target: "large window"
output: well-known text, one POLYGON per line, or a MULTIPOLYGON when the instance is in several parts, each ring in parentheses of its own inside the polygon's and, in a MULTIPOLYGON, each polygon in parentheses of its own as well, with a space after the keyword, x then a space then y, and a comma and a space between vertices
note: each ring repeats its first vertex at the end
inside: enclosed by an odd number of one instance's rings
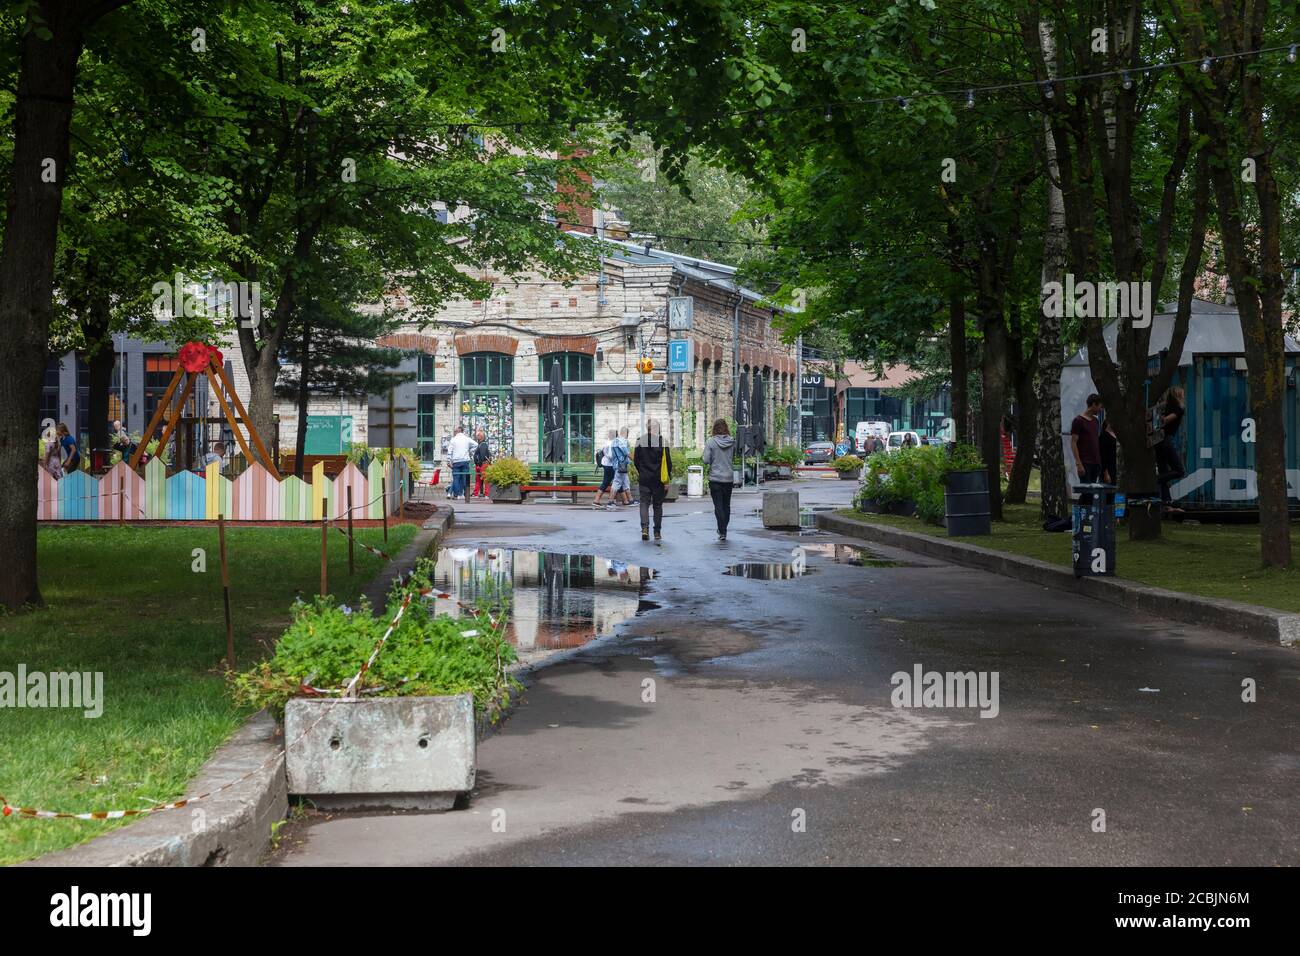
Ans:
MULTIPOLYGON (((587 464, 593 463, 595 459, 594 405, 595 395, 564 395, 564 412, 566 436, 566 461, 587 464)), ((560 352, 541 356, 540 380, 549 382, 553 366, 559 363, 563 381, 594 381, 594 362, 592 356, 579 353, 560 352)), ((543 430, 544 439, 545 418, 542 414, 539 418, 539 428, 543 430)))
POLYGON ((418 356, 417 383, 422 384, 427 384, 435 382, 435 356, 428 354, 422 353, 418 356))
POLYGON ((510 387, 513 382, 513 356, 503 353, 483 352, 462 356, 461 388, 491 388, 510 387))
POLYGON ((513 454, 513 356, 504 353, 481 352, 461 356, 461 368, 459 421, 470 435, 482 429, 494 457, 513 454))
POLYGON ((422 461, 428 463, 433 463, 438 459, 439 447, 435 427, 435 395, 422 393, 417 396, 417 449, 422 461))
POLYGON ((60 357, 51 357, 47 361, 43 382, 41 404, 40 421, 53 420, 56 424, 62 420, 60 416, 62 411, 59 402, 59 385, 60 371, 62 363, 60 357))

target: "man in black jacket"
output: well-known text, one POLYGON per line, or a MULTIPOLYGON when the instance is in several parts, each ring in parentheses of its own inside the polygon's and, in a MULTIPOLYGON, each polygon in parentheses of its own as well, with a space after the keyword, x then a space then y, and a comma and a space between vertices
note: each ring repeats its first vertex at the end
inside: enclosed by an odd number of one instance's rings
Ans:
POLYGON ((648 419, 646 433, 639 437, 633 459, 638 474, 639 500, 642 540, 649 540, 650 522, 650 510, 653 505, 653 526, 655 541, 662 540, 661 528, 666 487, 662 474, 666 462, 666 471, 671 479, 672 465, 670 450, 664 445, 659 422, 654 419, 648 419))

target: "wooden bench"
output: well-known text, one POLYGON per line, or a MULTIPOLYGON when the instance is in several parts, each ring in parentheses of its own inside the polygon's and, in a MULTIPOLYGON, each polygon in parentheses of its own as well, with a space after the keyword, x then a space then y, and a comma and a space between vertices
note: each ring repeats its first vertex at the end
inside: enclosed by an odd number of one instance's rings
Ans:
MULTIPOLYGON (((336 477, 344 470, 348 462, 348 455, 303 455, 303 467, 304 480, 310 481, 313 467, 318 462, 324 462, 324 475, 331 478, 336 477)), ((295 472, 296 455, 289 453, 282 453, 280 471, 282 475, 289 475, 295 472)))
POLYGON ((576 475, 560 475, 559 477, 568 477, 568 482, 542 483, 535 479, 533 483, 521 485, 520 490, 525 498, 529 492, 564 494, 570 494, 572 503, 577 504, 577 496, 579 492, 589 492, 594 493, 600 490, 600 484, 579 483, 576 475))

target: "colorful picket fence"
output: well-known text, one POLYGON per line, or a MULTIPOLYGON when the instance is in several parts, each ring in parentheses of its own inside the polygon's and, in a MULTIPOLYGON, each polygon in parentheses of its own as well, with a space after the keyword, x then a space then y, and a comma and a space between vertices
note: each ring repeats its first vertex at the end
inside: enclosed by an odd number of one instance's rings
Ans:
POLYGON ((399 459, 396 463, 371 462, 365 474, 351 462, 335 479, 326 478, 322 463, 315 465, 309 482, 290 476, 277 481, 261 464, 253 463, 233 481, 223 476, 214 462, 205 473, 179 472, 168 477, 164 463, 154 458, 139 475, 121 461, 98 479, 80 471, 55 479, 45 470, 37 467, 37 518, 42 521, 153 520, 215 520, 220 516, 239 521, 319 521, 323 516, 335 519, 347 517, 349 490, 354 519, 382 517, 399 511, 399 489, 406 487, 409 465, 399 459))

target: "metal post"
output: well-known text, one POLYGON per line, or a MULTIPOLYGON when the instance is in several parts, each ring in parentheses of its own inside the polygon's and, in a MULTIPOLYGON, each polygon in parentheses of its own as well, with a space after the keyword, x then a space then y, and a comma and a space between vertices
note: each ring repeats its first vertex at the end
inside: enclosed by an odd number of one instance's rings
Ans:
POLYGON ((222 578, 227 650, 227 668, 231 671, 235 670, 236 663, 230 600, 230 585, 225 540, 225 530, 224 515, 220 513, 218 517, 219 539, 219 552, 222 578))
POLYGON ((350 484, 346 490, 347 522, 348 548, 348 564, 350 577, 354 572, 354 554, 353 531, 352 498, 352 488, 350 484))
POLYGON ((383 523, 383 533, 384 541, 387 542, 388 538, 388 505, 386 481, 386 477, 381 477, 381 511, 383 523))
POLYGON ((639 326, 638 331, 638 363, 640 406, 640 435, 644 435, 646 431, 645 382, 644 373, 641 363, 645 356, 645 344, 643 331, 639 326))

